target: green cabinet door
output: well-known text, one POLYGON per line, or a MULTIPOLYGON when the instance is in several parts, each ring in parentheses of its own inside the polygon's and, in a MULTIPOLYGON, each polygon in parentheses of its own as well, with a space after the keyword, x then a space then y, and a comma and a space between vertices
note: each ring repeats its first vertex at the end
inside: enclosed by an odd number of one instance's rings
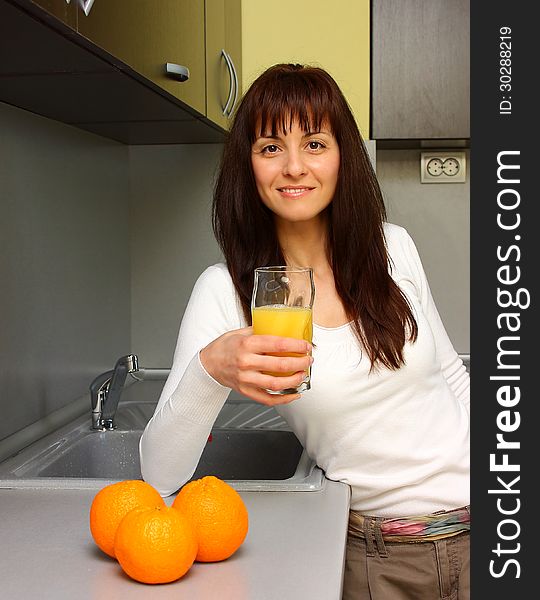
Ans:
POLYGON ((139 73, 202 114, 206 114, 205 47, 205 11, 204 0, 133 0, 129 2, 122 0, 95 0, 87 16, 80 7, 78 13, 78 32, 139 73), (166 63, 188 68, 190 77, 182 83, 166 73, 166 63))
POLYGON ((225 129, 229 128, 230 120, 239 101, 241 96, 241 0, 206 0, 206 47, 207 83, 206 114, 208 118, 225 129))
POLYGON ((72 28, 76 30, 77 26, 77 0, 33 0, 34 4, 40 6, 72 28))

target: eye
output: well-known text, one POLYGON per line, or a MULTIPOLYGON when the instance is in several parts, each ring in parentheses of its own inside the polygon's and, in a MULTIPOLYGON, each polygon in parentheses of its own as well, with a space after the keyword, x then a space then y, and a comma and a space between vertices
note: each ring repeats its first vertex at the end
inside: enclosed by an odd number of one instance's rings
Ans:
POLYGON ((318 141, 313 140, 308 143, 308 148, 311 150, 316 151, 321 149, 324 148, 324 144, 318 141))
POLYGON ((260 151, 264 154, 273 154, 277 152, 279 148, 278 147, 278 146, 274 144, 271 144, 266 146, 260 151))

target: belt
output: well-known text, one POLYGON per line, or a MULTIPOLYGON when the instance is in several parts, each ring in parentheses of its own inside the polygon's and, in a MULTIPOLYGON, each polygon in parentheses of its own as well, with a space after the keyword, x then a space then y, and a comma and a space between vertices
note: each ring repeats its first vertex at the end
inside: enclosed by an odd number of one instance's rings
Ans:
POLYGON ((460 508, 448 511, 440 511, 428 515, 386 519, 377 517, 363 515, 354 510, 350 510, 349 521, 349 536, 367 539, 373 536, 377 541, 378 537, 384 541, 414 543, 432 541, 453 536, 470 530, 470 506, 460 508))

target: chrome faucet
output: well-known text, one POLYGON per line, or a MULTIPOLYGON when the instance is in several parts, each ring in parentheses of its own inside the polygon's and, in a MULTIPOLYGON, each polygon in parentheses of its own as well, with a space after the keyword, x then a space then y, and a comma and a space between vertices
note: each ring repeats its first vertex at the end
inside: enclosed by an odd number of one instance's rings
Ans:
POLYGON ((92 411, 92 428, 100 430, 110 430, 115 428, 114 419, 117 408, 125 381, 128 373, 132 373, 138 371, 138 357, 134 354, 129 354, 118 359, 113 370, 108 371, 96 377, 91 383, 90 388, 92 411))

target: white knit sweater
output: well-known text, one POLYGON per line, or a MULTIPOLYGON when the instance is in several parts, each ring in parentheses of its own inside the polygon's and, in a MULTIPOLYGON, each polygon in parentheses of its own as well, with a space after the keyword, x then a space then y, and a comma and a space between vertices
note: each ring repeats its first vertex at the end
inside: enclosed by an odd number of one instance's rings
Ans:
MULTIPOLYGON (((419 256, 412 240, 404 228, 385 223, 385 237, 392 264, 391 275, 409 299, 420 331, 416 342, 405 346, 405 365, 396 372, 382 368, 369 374, 369 362, 349 326, 326 328, 315 325, 311 389, 294 402, 277 407, 310 455, 332 480, 351 485, 351 508, 364 514, 388 517, 423 515, 469 504, 469 375, 452 346, 434 304, 419 256)), ((143 477, 165 495, 171 495, 192 476, 214 422, 230 391, 214 380, 201 365, 198 351, 226 331, 246 326, 239 301, 225 265, 217 264, 205 270, 196 283, 182 321, 170 375, 164 387, 154 415, 148 424, 141 439, 140 452, 143 477)))

